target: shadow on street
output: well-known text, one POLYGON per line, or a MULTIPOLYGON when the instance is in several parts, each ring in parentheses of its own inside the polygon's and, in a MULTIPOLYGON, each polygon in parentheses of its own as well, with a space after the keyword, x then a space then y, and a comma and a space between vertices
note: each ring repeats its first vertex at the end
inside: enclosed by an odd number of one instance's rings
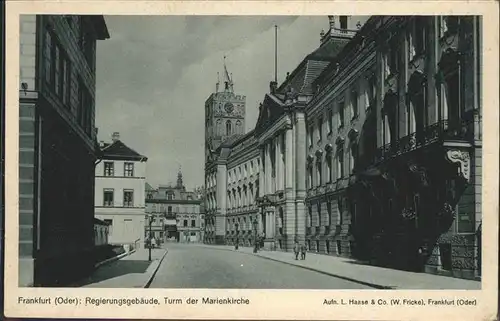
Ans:
POLYGON ((122 276, 129 274, 141 274, 146 272, 148 268, 152 263, 146 260, 119 260, 108 265, 100 267, 94 271, 93 275, 73 285, 75 287, 79 287, 94 283, 96 283, 122 276))

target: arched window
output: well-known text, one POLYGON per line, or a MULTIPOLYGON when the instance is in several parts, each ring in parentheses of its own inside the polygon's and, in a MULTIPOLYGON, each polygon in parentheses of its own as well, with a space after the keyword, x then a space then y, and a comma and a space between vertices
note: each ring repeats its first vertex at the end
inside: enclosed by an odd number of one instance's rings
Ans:
POLYGON ((339 179, 343 177, 344 173, 344 140, 339 137, 336 142, 337 148, 336 154, 337 160, 337 179, 339 179))
POLYGON ((231 135, 232 131, 232 125, 230 120, 227 120, 226 123, 226 135, 229 135, 227 136, 231 135))
POLYGON ((241 121, 238 120, 236 123, 236 132, 237 134, 241 134, 242 132, 242 125, 241 121))
POLYGON ((463 113, 463 105, 460 98, 462 94, 460 82, 460 54, 455 50, 450 48, 444 52, 438 64, 439 71, 436 77, 437 79, 436 84, 439 95, 444 90, 444 97, 445 95, 444 106, 439 111, 439 120, 448 120, 448 126, 452 129, 457 129, 460 123, 461 114, 463 113))
POLYGON ((384 116, 385 114, 384 122, 385 126, 384 127, 384 143, 387 144, 398 139, 397 134, 397 129, 398 109, 397 111, 398 103, 398 95, 391 90, 389 90, 386 94, 384 98, 383 111, 384 116))
POLYGON ((427 81, 425 75, 421 71, 417 70, 410 77, 408 84, 408 97, 409 103, 413 108, 413 116, 410 109, 408 115, 408 123, 409 135, 413 129, 412 119, 412 115, 415 119, 415 126, 414 130, 417 136, 417 142, 424 138, 423 137, 424 129, 427 124, 427 81))

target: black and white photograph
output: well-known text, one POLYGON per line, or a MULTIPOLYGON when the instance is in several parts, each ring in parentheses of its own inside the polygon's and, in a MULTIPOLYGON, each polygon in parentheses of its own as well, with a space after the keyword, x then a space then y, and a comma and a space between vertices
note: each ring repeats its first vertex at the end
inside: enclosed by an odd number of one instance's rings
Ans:
POLYGON ((481 267, 481 118, 480 82, 481 18, 476 16, 226 16, 222 17, 30 15, 21 17, 20 70, 20 248, 20 286, 77 286, 106 287, 314 289, 480 289, 481 267))
MULTIPOLYGON (((484 205, 483 110, 496 107, 484 99, 484 16, 475 14, 369 15, 328 9, 321 14, 257 15, 118 14, 75 11, 19 15, 18 80, 18 213, 6 212, 7 217, 18 218, 16 240, 6 238, 6 245, 17 241, 17 285, 21 291, 37 288, 72 291, 134 290, 226 290, 239 300, 241 290, 356 290, 392 290, 485 290, 483 217, 484 205)), ((427 306, 479 305, 472 299, 467 302, 452 293, 421 300, 427 306)), ((317 306, 346 304, 328 292, 317 306)), ((163 305, 186 303, 168 293, 163 305)), ((16 304, 33 304, 28 296, 15 296, 16 304)))

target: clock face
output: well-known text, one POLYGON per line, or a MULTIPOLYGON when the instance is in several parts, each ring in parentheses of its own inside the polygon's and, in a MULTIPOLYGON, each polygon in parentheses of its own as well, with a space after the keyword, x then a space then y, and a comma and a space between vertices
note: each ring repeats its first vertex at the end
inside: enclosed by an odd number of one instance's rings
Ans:
POLYGON ((234 107, 232 103, 229 102, 225 104, 224 108, 227 113, 231 113, 234 109, 234 107))

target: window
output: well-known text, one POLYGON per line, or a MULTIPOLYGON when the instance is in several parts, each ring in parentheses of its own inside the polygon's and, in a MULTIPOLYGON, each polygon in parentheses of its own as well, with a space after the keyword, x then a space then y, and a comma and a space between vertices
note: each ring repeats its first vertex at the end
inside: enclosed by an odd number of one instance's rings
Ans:
MULTIPOLYGON (((416 56, 420 55, 425 52, 426 46, 426 36, 425 19, 421 17, 416 17, 413 23, 411 37, 410 45, 412 46, 413 52, 416 56)), ((414 56, 410 56, 411 60, 414 56)))
POLYGON ((108 233, 108 235, 110 235, 112 231, 113 224, 113 220, 111 219, 104 219, 103 221, 107 224, 109 228, 108 233))
POLYGON ((231 121, 229 120, 227 120, 226 125, 226 135, 229 135, 227 136, 231 135, 231 129, 232 131, 231 125, 231 121))
POLYGON ((309 141, 309 145, 312 146, 313 144, 313 139, 314 127, 312 126, 310 126, 308 135, 309 141))
POLYGON ((323 130, 322 131, 323 127, 323 119, 321 116, 318 120, 318 138, 321 142, 322 138, 323 130))
POLYGON ((167 195, 167 199, 169 200, 173 200, 173 194, 169 193, 167 195))
POLYGON ((44 63, 45 81, 47 82, 48 86, 57 96, 61 98, 62 103, 67 107, 69 107, 70 99, 70 87, 71 83, 69 58, 50 30, 46 30, 44 45, 44 63))
POLYGON ((330 108, 327 113, 328 121, 327 120, 328 128, 327 127, 329 135, 333 130, 333 112, 330 108))
POLYGON ((397 39, 392 41, 390 47, 387 52, 386 55, 386 77, 389 76, 397 74, 399 69, 399 44, 397 43, 397 39))
POLYGON ((188 226, 188 221, 187 220, 183 220, 183 226, 186 227, 188 226))
POLYGON ((92 71, 95 69, 95 44, 96 40, 93 36, 91 32, 88 30, 84 24, 82 24, 80 30, 80 47, 88 64, 88 65, 92 71))
POLYGON ((61 90, 60 86, 61 82, 61 69, 60 71, 61 65, 61 54, 60 47, 56 44, 54 50, 55 48, 54 69, 54 77, 55 85, 54 87, 56 95, 60 95, 61 94, 60 90, 61 90))
POLYGON ((356 119, 359 115, 358 104, 358 95, 356 91, 352 91, 351 94, 351 109, 352 119, 356 119))
POLYGON ((114 163, 112 162, 104 162, 104 176, 114 176, 114 163))
POLYGON ((132 163, 126 162, 124 165, 124 176, 129 177, 133 177, 134 175, 134 163, 132 163))
POLYGON ((340 128, 344 127, 344 123, 345 117, 344 113, 345 103, 346 102, 342 101, 338 103, 339 109, 339 114, 338 124, 339 128, 340 128))
POLYGON ((332 151, 328 152, 325 158, 326 163, 327 175, 327 182, 330 183, 333 181, 332 161, 332 157, 331 152, 332 151))
POLYGON ((124 190, 124 199, 123 206, 126 207, 133 207, 133 191, 131 190, 124 190))
POLYGON ((321 186, 322 184, 322 164, 320 159, 316 164, 317 172, 317 186, 321 186))
POLYGON ((114 204, 114 190, 112 189, 106 189, 104 190, 103 199, 103 205, 106 207, 112 207, 114 204))
POLYGON ((78 89, 79 87, 79 102, 77 112, 77 119, 78 123, 82 128, 87 135, 91 136, 91 118, 93 107, 93 101, 87 88, 83 81, 80 78, 78 89))
POLYGON ((316 226, 321 226, 321 203, 318 203, 317 206, 317 210, 318 220, 316 226))
POLYGON ((172 206, 168 206, 168 210, 167 208, 168 214, 172 214, 172 206))
POLYGON ((375 104, 376 96, 376 81, 375 76, 371 76, 368 80, 366 95, 367 95, 366 100, 366 104, 367 102, 366 108, 373 107, 375 107, 373 105, 375 104))
POLYGON ((192 228, 196 227, 196 223, 194 219, 192 220, 191 221, 191 227, 194 227, 192 228))
POLYGON ((308 167, 308 180, 309 186, 308 186, 310 190, 313 186, 313 170, 312 165, 311 163, 308 167))
POLYGON ((327 215, 328 213, 326 225, 329 226, 331 225, 331 220, 332 212, 331 203, 329 200, 327 203, 327 215))
POLYGON ((340 28, 343 29, 347 29, 348 27, 348 17, 346 16, 340 16, 339 18, 340 24, 340 28))
POLYGON ((337 161, 337 178, 342 178, 344 173, 344 154, 343 147, 338 146, 337 161))
POLYGON ((53 39, 52 34, 50 30, 46 30, 45 33, 44 47, 45 73, 45 80, 49 85, 53 85, 53 72, 52 74, 53 68, 53 61, 52 63, 53 57, 53 39))

